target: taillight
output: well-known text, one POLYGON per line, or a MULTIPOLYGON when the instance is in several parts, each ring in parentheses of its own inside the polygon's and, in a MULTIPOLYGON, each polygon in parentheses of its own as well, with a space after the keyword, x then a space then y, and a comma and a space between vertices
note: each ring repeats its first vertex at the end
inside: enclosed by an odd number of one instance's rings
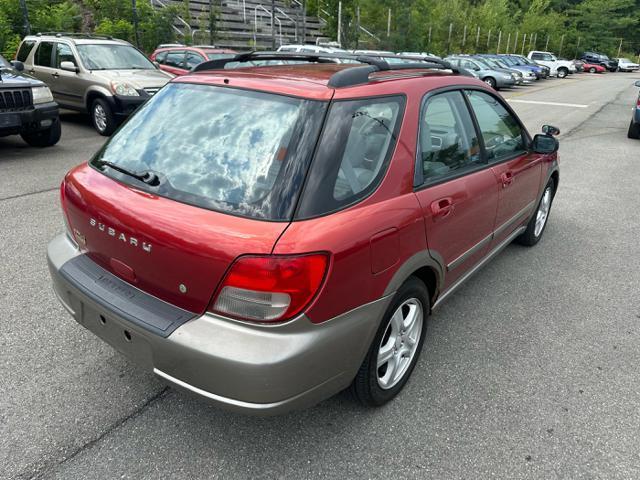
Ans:
POLYGON ((637 106, 640 107, 640 97, 639 95, 637 102, 637 106))
POLYGON ((292 318, 304 310, 314 298, 321 286, 325 277, 329 261, 328 257, 324 252, 292 256, 241 256, 233 263, 222 283, 210 309, 212 312, 238 319, 261 322, 269 322, 284 321, 292 318))

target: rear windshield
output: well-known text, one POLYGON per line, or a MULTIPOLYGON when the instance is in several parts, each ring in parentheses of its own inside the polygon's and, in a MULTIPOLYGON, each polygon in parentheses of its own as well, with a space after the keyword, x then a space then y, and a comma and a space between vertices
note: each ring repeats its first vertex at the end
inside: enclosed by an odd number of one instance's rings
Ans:
POLYGON ((91 162, 92 166, 120 181, 155 194, 201 207, 252 218, 280 221, 291 219, 323 120, 326 103, 252 91, 197 84, 174 83, 166 86, 147 103, 116 133, 91 162), (158 180, 150 185, 107 165, 106 161, 138 174, 152 172, 158 180))

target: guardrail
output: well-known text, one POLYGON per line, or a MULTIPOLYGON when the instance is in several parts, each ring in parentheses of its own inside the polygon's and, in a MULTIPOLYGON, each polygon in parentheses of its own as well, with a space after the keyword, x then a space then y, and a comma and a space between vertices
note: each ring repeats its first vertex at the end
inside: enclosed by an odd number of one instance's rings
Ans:
MULTIPOLYGON (((258 14, 259 9, 265 13, 271 20, 271 29, 272 37, 274 34, 274 20, 278 23, 279 31, 279 43, 281 46, 283 42, 282 31, 282 23, 278 17, 274 15, 268 10, 259 4, 254 7, 254 44, 257 44, 257 36, 258 14)), ((261 16, 265 16, 264 15, 261 11, 261 16)))
MULTIPOLYGON (((181 17, 177 15, 176 20, 185 26, 188 30, 189 36, 193 37, 193 31, 190 24, 181 17)), ((151 5, 158 5, 163 8, 167 8, 167 4, 162 0, 150 0, 151 5)), ((172 24, 172 28, 180 35, 184 37, 184 33, 178 28, 172 24)))
POLYGON ((298 29, 297 22, 285 12, 281 9, 278 7, 276 7, 276 11, 282 16, 287 19, 293 24, 294 28, 294 35, 296 43, 297 43, 298 39, 298 29))

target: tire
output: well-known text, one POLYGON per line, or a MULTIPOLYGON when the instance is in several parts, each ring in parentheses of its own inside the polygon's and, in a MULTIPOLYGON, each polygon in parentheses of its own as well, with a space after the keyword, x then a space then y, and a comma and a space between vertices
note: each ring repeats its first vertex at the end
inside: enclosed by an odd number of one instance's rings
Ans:
POLYGON ((632 120, 629 127, 628 132, 628 138, 633 139, 640 139, 640 124, 636 123, 632 120))
POLYGON ((400 287, 385 314, 364 360, 350 387, 351 393, 357 401, 366 406, 380 406, 390 401, 401 391, 409 378, 418 360, 424 341, 430 307, 428 289, 422 281, 412 276, 400 287), (401 332, 404 327, 404 333, 396 336, 396 331, 401 332), (385 355, 390 357, 384 362, 385 355))
POLYGON ((485 77, 483 80, 484 82, 492 88, 496 90, 497 90, 496 85, 496 80, 492 77, 485 77))
POLYGON ((550 179, 545 188, 537 208, 534 214, 530 220, 524 233, 515 239, 520 245, 533 246, 537 244, 541 238, 545 230, 553 201, 555 189, 555 184, 553 179, 550 179))
POLYGON ((57 144, 61 136, 61 123, 58 117, 56 118, 50 127, 44 130, 21 134, 22 139, 31 146, 40 148, 49 147, 57 144))
POLYGON ((109 104, 103 98, 97 98, 92 104, 90 112, 91 120, 94 127, 99 134, 105 136, 110 136, 115 131, 117 124, 115 117, 109 104))
POLYGON ((592 74, 597 72, 596 68, 592 67, 589 69, 589 73, 593 73, 592 74))
POLYGON ((568 69, 564 67, 560 67, 557 71, 557 74, 558 78, 562 79, 567 77, 568 73, 568 69))

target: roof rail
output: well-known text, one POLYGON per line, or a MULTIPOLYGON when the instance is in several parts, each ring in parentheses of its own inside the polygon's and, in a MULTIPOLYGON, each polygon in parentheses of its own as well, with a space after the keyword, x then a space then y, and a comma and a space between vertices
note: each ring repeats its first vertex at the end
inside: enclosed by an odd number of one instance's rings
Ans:
POLYGON ((110 36, 102 35, 98 35, 82 33, 66 32, 57 32, 38 32, 35 36, 41 36, 46 35, 60 37, 84 38, 95 39, 114 40, 114 38, 110 36))
POLYGON ((471 76, 466 70, 453 66, 445 60, 428 56, 424 57, 391 55, 393 54, 366 55, 335 53, 328 53, 278 52, 252 52, 241 53, 231 58, 206 61, 194 67, 190 72, 198 72, 212 70, 223 70, 227 64, 244 62, 277 60, 316 63, 334 63, 338 60, 351 60, 365 65, 353 65, 332 75, 328 83, 329 87, 338 88, 368 83, 370 74, 380 71, 413 70, 419 69, 430 70, 450 70, 455 74, 471 76), (385 58, 391 58, 411 61, 406 63, 389 63, 385 58))

